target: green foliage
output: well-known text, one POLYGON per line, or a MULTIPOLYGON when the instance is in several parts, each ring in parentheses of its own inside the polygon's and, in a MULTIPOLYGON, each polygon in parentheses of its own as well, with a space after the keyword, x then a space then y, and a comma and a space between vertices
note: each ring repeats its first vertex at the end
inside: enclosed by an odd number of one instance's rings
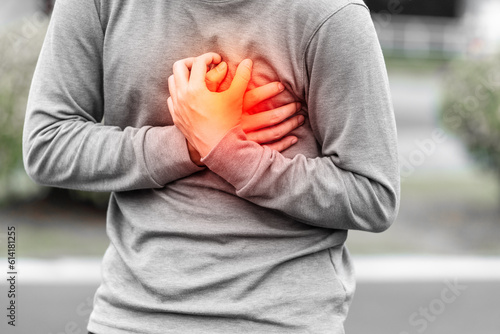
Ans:
POLYGON ((446 128, 456 134, 465 144, 469 152, 480 164, 496 174, 500 180, 500 54, 486 58, 458 60, 450 64, 449 70, 445 78, 444 96, 441 112, 441 120, 446 128))
POLYGON ((41 189, 32 183, 24 172, 22 161, 22 134, 27 98, 31 81, 48 23, 48 18, 40 13, 36 13, 32 16, 27 17, 13 25, 3 28, 0 32, 0 204, 39 193, 41 189))
MULTIPOLYGON (((16 23, 6 27, 0 27, 0 205, 5 205, 13 202, 27 200, 40 196, 48 196, 56 197, 58 192, 51 188, 42 187, 35 184, 27 175, 24 169, 22 158, 22 134, 27 101, 32 78, 47 29, 49 18, 41 12, 37 12, 29 16, 25 17, 16 23)), ((66 194, 73 200, 80 202, 89 202, 98 207, 106 207, 109 196, 107 193, 98 193, 70 191, 66 194)))

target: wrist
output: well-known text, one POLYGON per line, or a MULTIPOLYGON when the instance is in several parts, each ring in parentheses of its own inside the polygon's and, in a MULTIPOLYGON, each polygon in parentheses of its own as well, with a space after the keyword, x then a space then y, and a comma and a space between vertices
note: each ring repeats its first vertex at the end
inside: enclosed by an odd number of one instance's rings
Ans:
POLYGON ((227 134, 229 132, 233 129, 231 128, 223 131, 219 131, 216 133, 212 133, 210 136, 206 136, 203 141, 198 142, 196 148, 197 146, 198 151, 202 158, 202 159, 208 155, 223 139, 227 134))
MULTIPOLYGON (((231 146, 234 139, 237 138, 241 140, 248 140, 247 135, 243 132, 242 127, 238 125, 230 129, 219 139, 211 145, 205 150, 201 149, 200 151, 201 157, 201 161, 205 164, 204 159, 213 154, 212 151, 220 151, 222 147, 231 146), (234 136, 235 132, 238 136, 236 137, 234 136)), ((227 156, 228 159, 233 158, 231 154, 227 156)))

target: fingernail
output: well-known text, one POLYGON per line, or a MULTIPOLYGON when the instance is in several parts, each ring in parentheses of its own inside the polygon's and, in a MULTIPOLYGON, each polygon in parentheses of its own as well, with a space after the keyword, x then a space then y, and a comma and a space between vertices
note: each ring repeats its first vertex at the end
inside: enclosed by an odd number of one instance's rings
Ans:
POLYGON ((225 62, 221 62, 217 67, 217 71, 220 72, 224 71, 227 65, 225 62))
POLYGON ((293 139, 292 137, 291 143, 292 145, 296 143, 297 143, 298 140, 295 136, 293 139))
POLYGON ((298 117, 298 119, 299 125, 303 125, 305 120, 305 117, 301 115, 298 117))
POLYGON ((252 60, 248 59, 246 59, 242 61, 242 65, 243 65, 249 68, 250 69, 252 69, 252 64, 253 66, 252 60))
POLYGON ((297 111, 301 109, 301 103, 297 102, 296 105, 296 109, 297 111))
POLYGON ((285 87, 282 83, 278 83, 278 88, 280 92, 284 90, 285 88, 285 87))

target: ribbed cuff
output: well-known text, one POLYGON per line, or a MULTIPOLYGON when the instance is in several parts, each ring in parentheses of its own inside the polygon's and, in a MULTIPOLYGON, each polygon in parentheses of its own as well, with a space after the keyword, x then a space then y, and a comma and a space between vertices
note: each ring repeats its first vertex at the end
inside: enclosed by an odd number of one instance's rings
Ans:
POLYGON ((144 144, 144 154, 147 168, 152 178, 162 186, 168 183, 187 176, 204 169, 193 163, 190 158, 184 135, 174 126, 168 126, 164 127, 152 127, 146 132, 144 144))
POLYGON ((212 171, 234 186, 237 190, 243 188, 252 178, 262 158, 264 148, 255 142, 247 140, 246 135, 239 125, 230 130, 221 140, 201 161, 212 171))

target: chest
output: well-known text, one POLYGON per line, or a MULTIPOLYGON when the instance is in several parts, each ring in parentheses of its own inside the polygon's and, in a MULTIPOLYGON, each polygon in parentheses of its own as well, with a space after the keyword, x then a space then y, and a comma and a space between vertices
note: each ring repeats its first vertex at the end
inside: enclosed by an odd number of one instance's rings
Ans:
POLYGON ((231 78, 239 62, 248 57, 254 61, 254 69, 249 89, 273 81, 280 81, 285 84, 286 91, 275 98, 259 105, 259 110, 267 110, 289 102, 303 100, 303 94, 301 66, 297 61, 297 50, 290 48, 289 37, 273 32, 271 17, 265 18, 267 14, 261 12, 258 17, 255 8, 249 7, 226 10, 212 6, 199 7, 186 5, 177 1, 153 1, 149 2, 129 1, 107 8, 103 15, 105 34, 103 53, 103 85, 105 100, 106 122, 124 127, 129 126, 137 127, 146 125, 161 126, 173 124, 167 105, 168 93, 168 78, 172 73, 172 66, 175 61, 209 52, 218 52, 229 65, 229 73, 227 80, 231 78))

